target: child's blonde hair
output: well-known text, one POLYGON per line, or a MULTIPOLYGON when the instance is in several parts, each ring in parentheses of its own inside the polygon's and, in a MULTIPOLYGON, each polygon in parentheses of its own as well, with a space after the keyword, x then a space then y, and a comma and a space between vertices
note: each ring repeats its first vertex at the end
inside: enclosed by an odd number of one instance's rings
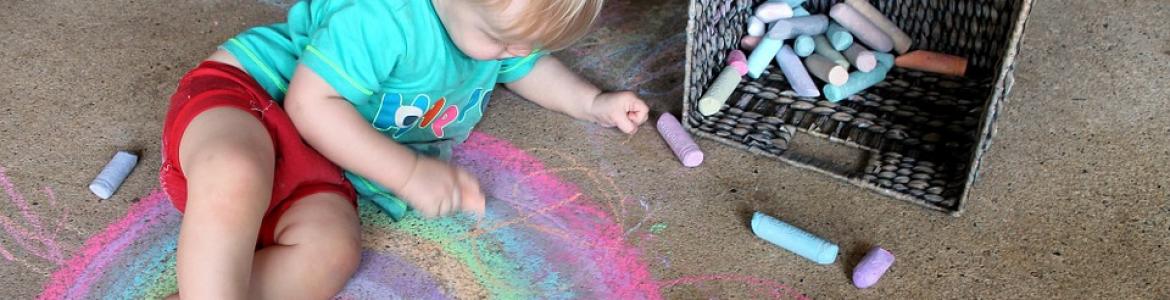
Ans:
MULTIPOLYGON (((534 39, 541 50, 550 51, 563 50, 586 35, 599 14, 604 0, 529 0, 521 15, 503 28, 506 32, 505 38, 516 40, 534 39)), ((513 0, 474 0, 485 6, 502 10, 510 4, 513 0)))

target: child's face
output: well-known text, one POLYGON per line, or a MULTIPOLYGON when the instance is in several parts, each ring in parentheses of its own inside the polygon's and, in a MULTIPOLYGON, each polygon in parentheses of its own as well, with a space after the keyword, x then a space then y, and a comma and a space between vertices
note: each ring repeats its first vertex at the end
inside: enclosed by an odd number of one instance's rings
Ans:
POLYGON ((465 0, 432 0, 447 32, 457 47, 466 55, 477 60, 496 60, 529 55, 533 51, 532 41, 508 41, 501 38, 507 33, 499 28, 506 28, 507 23, 519 17, 529 0, 513 0, 502 10, 470 3, 465 0))

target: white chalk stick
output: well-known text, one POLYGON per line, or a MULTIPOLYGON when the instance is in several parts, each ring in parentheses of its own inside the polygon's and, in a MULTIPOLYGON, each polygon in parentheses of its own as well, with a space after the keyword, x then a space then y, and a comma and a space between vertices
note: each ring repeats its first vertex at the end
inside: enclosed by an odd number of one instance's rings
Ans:
POLYGON ((786 3, 778 2, 768 2, 758 6, 755 11, 755 16, 765 23, 770 23, 780 19, 789 18, 793 17, 793 8, 786 3))
POLYGON ((849 75, 848 70, 822 55, 817 54, 813 54, 804 59, 805 65, 811 74, 821 80, 830 84, 839 86, 844 84, 847 82, 849 75))
POLYGON ((859 71, 868 72, 874 69, 877 65, 875 56, 873 52, 865 49, 862 45, 853 44, 842 53, 850 63, 852 63, 859 71))
POLYGON ((89 186, 89 190, 102 199, 109 199, 124 181, 137 164, 138 160, 137 155, 127 151, 119 151, 92 182, 89 186))
POLYGON ((766 24, 757 17, 750 17, 749 24, 747 30, 748 35, 757 37, 762 36, 765 32, 766 28, 766 24))

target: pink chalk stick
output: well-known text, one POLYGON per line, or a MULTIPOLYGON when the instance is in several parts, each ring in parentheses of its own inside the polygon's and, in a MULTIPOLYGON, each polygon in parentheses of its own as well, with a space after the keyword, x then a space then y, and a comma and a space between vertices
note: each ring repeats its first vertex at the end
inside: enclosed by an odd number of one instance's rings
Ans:
POLYGON ((890 52, 893 48, 893 42, 889 36, 864 16, 852 7, 844 3, 838 3, 831 8, 829 14, 832 19, 852 33, 856 39, 867 45, 871 49, 881 52, 890 52))
POLYGON ((746 55, 742 51, 738 50, 732 50, 728 56, 728 65, 736 70, 741 76, 746 75, 748 71, 747 60, 746 55))
POLYGON ((701 164, 704 158, 704 154, 691 137, 683 128, 679 120, 669 113, 663 113, 657 122, 657 128, 672 150, 684 165, 688 167, 695 167, 701 164))
POLYGON ((893 263, 895 259, 894 255, 888 251, 879 247, 873 247, 854 269, 853 276, 853 282, 856 287, 864 289, 876 284, 893 263))
POLYGON ((749 36, 742 37, 741 42, 741 48, 745 50, 750 51, 754 50, 759 43, 761 42, 762 38, 761 36, 749 36))

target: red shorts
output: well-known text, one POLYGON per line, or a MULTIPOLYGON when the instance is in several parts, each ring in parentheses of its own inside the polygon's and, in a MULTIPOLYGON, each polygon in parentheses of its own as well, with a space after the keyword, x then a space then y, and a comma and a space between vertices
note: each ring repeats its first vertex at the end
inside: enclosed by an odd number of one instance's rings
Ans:
POLYGON ((184 211, 187 198, 187 184, 179 159, 180 141, 187 127, 196 116, 213 108, 232 107, 251 113, 264 125, 272 138, 275 157, 275 169, 272 196, 258 236, 258 246, 262 247, 274 244, 274 230, 282 214, 294 203, 301 198, 318 193, 331 192, 342 195, 356 207, 356 195, 353 188, 344 177, 342 170, 303 142, 287 114, 252 77, 236 67, 221 63, 208 61, 202 63, 182 78, 173 96, 163 129, 162 142, 162 166, 160 172, 160 182, 173 204, 180 212, 184 211))

